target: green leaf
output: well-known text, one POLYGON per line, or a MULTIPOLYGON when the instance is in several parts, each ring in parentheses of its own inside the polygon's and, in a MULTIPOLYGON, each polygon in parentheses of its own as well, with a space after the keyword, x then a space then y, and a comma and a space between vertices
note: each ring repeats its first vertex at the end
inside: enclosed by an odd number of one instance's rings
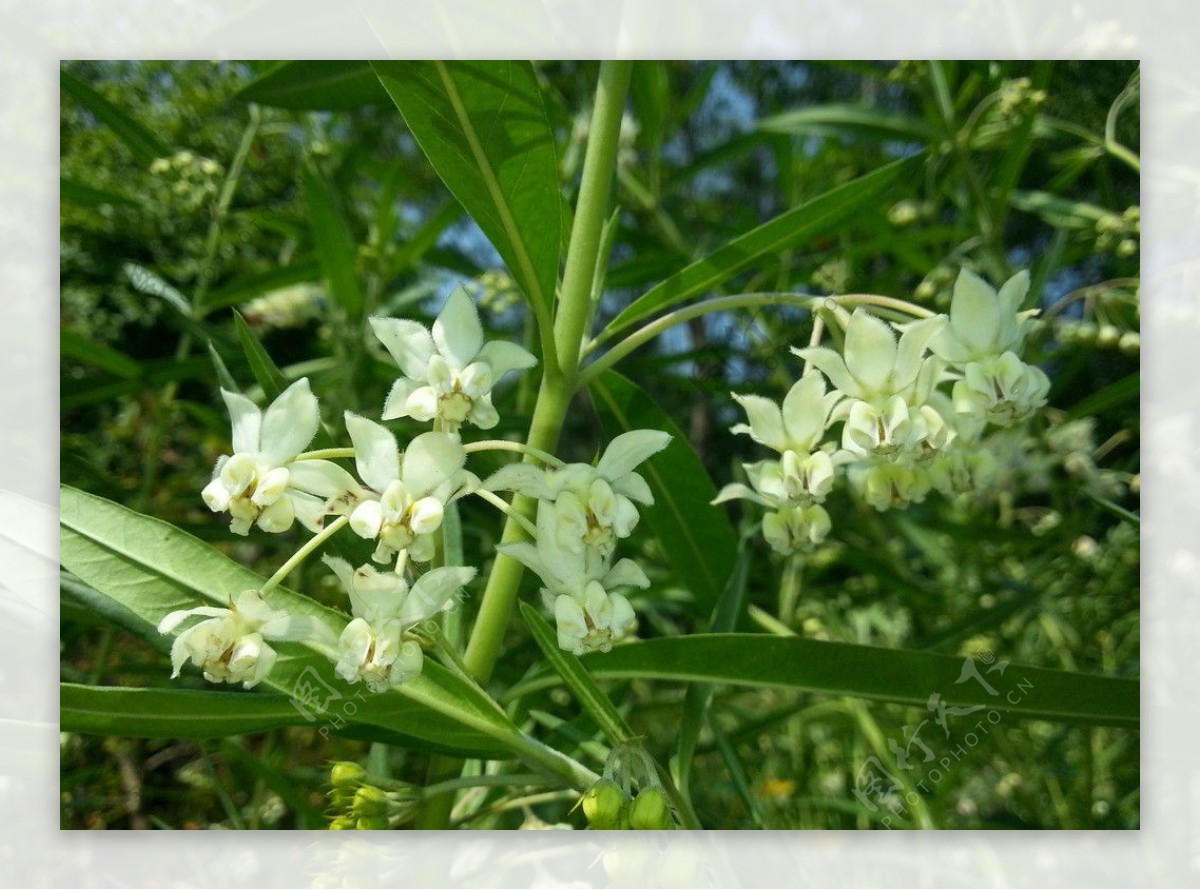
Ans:
POLYGON ((661 282, 620 312, 597 339, 606 340, 628 326, 670 307, 716 288, 735 275, 748 268, 765 255, 792 248, 818 235, 828 235, 855 216, 863 207, 877 201, 888 188, 905 177, 914 175, 923 162, 921 155, 890 163, 873 172, 823 194, 732 240, 705 258, 695 262, 661 282))
POLYGON ((527 62, 501 61, 393 61, 372 63, 379 79, 403 115, 407 125, 442 180, 491 241, 543 320, 549 318, 558 273, 561 205, 555 142, 532 66, 527 62))
POLYGON ((244 101, 293 110, 350 110, 365 106, 385 104, 388 100, 387 92, 381 89, 368 61, 352 60, 298 60, 281 63, 238 92, 237 98, 244 101))
MULTIPOLYGON (((584 655, 582 662, 593 676, 604 679, 653 679, 791 689, 833 695, 852 696, 925 708, 934 693, 949 707, 981 706, 1023 718, 1133 728, 1139 727, 1139 680, 1075 673, 1008 663, 1003 672, 987 673, 988 666, 976 659, 976 668, 999 694, 993 696, 973 679, 958 683, 967 660, 961 657, 762 634, 709 634, 655 639, 617 647, 609 653, 584 655)), ((557 683, 557 677, 547 673, 513 688, 513 696, 557 683)))
POLYGON ((98 93, 90 86, 64 70, 60 70, 60 87, 82 105, 102 123, 108 126, 114 134, 133 154, 138 161, 147 166, 155 159, 166 156, 172 152, 169 147, 139 122, 98 93))
MULTIPOLYGON (((713 695, 713 685, 706 683, 691 683, 685 696, 675 749, 670 762, 672 775, 680 791, 690 799, 690 783, 692 764, 700 731, 707 718, 713 695)), ((743 604, 753 552, 744 542, 733 571, 715 608, 710 625, 713 633, 728 633, 734 629, 743 604)))
POLYGON ((134 205, 138 203, 135 199, 126 195, 106 189, 99 188, 60 176, 60 202, 70 203, 84 207, 96 207, 108 205, 134 205))
POLYGON ((72 360, 98 368, 123 379, 130 380, 137 379, 141 373, 141 367, 136 360, 115 349, 88 339, 75 331, 65 328, 60 331, 60 358, 64 360, 72 360))
POLYGON ((620 434, 635 429, 656 429, 668 432, 673 437, 671 445, 638 468, 649 484, 655 499, 653 506, 641 508, 642 517, 657 537, 674 571, 693 596, 700 614, 710 613, 732 572, 737 550, 737 538, 724 510, 710 504, 717 492, 704 467, 683 433, 650 397, 629 380, 614 371, 606 371, 592 382, 589 387, 601 424, 610 440, 620 434))
POLYGON ((845 104, 831 104, 801 108, 760 120, 757 128, 768 132, 839 137, 849 133, 860 133, 880 138, 904 137, 924 142, 936 138, 937 132, 923 120, 906 114, 882 111, 868 106, 845 104))
POLYGON ((299 284, 316 281, 320 278, 322 270, 317 258, 310 257, 293 261, 287 265, 252 274, 242 276, 208 293, 202 304, 205 312, 247 302, 257 297, 299 284))
POLYGON ((210 339, 207 344, 207 350, 220 386, 227 391, 240 394, 242 390, 232 375, 224 361, 210 339))
POLYGON ((1135 372, 1097 391, 1092 393, 1079 401, 1067 411, 1067 420, 1073 420, 1101 413, 1130 400, 1137 400, 1140 395, 1140 372, 1135 372))
POLYGON ((614 745, 623 744, 635 736, 613 704, 597 686, 576 655, 559 648, 556 633, 531 605, 520 601, 519 606, 524 620, 539 647, 551 665, 572 691, 580 704, 614 745))
POLYGON ((287 695, 152 688, 95 687, 63 682, 60 686, 60 727, 62 731, 137 738, 174 738, 209 739, 262 731, 284 726, 304 725, 308 722, 287 695))
MULTIPOLYGON (((86 585, 113 600, 153 629, 167 613, 203 604, 225 606, 237 592, 260 587, 264 579, 197 539, 160 520, 139 514, 112 502, 63 485, 61 492, 61 560, 86 585)), ((388 693, 370 694, 335 677, 327 656, 306 644, 279 643, 279 657, 265 684, 308 704, 312 726, 325 736, 355 722, 401 734, 425 748, 468 756, 493 756, 520 745, 519 734, 500 710, 475 687, 428 659, 421 676, 388 693)), ((337 633, 347 622, 347 616, 279 587, 270 594, 273 605, 291 613, 316 617, 337 633)))
POLYGON ((356 242, 329 183, 314 164, 305 164, 302 174, 303 191, 308 209, 313 238, 321 268, 333 297, 352 321, 361 318, 365 300, 358 280, 356 242))
POLYGON ((234 311, 235 329, 254 378, 268 399, 272 401, 278 397, 289 384, 285 376, 268 354, 253 330, 239 313, 234 311))

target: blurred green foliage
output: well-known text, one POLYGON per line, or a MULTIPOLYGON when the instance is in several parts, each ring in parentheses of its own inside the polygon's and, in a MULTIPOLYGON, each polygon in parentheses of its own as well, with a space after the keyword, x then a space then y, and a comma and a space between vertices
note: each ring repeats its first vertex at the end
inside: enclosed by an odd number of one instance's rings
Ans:
MULTIPOLYGON (((1055 383, 1044 420, 1009 436, 1004 484, 959 503, 934 497, 898 516, 834 494, 832 541, 807 557, 781 560, 754 538, 738 629, 961 655, 989 652, 1018 664, 1131 677, 1139 673, 1139 543, 1136 523, 1139 466, 1137 65, 1129 62, 638 62, 622 137, 615 222, 596 331, 657 282, 763 222, 899 157, 925 153, 921 174, 892 185, 886 198, 798 247, 771 254, 723 284, 721 292, 886 293, 945 310, 956 270, 966 266, 997 282, 1029 267, 1043 321, 1033 337, 1034 354, 1055 383)), ((288 378, 309 375, 332 430, 345 409, 376 413, 395 373, 363 325, 370 313, 431 318, 450 283, 471 280, 488 330, 536 346, 524 304, 494 249, 446 191, 376 80, 351 63, 327 84, 315 62, 289 69, 267 62, 64 62, 61 143, 62 481, 172 522, 260 570, 287 557, 287 543, 261 536, 231 541, 197 495, 229 435, 217 373, 257 396, 262 377, 243 349, 249 332, 288 378)), ((371 758, 373 772, 420 779, 428 755, 290 728, 207 742, 64 736, 62 754, 62 827, 320 827, 327 760, 371 758)), ((716 687, 696 749, 694 805, 714 828, 878 827, 882 818, 852 795, 868 757, 896 767, 893 747, 928 711, 789 691, 716 687)), ((1138 828, 1138 734, 1129 730, 1004 719, 899 821, 941 827, 1138 828)), ((728 428, 741 417, 729 391, 781 396, 801 368, 786 347, 807 344, 812 321, 806 312, 782 309, 697 318, 642 347, 618 365, 675 422, 718 485, 759 454, 728 428)), ((63 680, 107 685, 162 686, 169 672, 164 657, 69 598, 63 599, 63 680)), ((556 136, 564 207, 574 206, 597 64, 561 61, 535 67, 556 136)), ((710 617, 667 565, 650 523, 643 523, 634 542, 654 585, 636 600, 644 637, 703 631, 710 617)), ((630 726, 657 755, 674 749, 685 692, 680 686, 636 680, 604 684, 630 726)), ((582 757, 596 742, 597 725, 560 689, 524 698, 515 713, 548 741, 582 757)), ((523 809, 515 794, 492 788, 476 802, 474 827, 515 827, 528 817, 583 825, 567 797, 523 809)), ((591 460, 601 440, 601 424, 583 396, 562 437, 564 459, 591 460)), ((534 638, 514 629, 495 684, 509 688, 539 659, 534 638)), ((522 434, 535 389, 527 379, 501 393, 499 436, 522 434)), ((462 505, 466 549, 487 559, 499 530, 480 503, 462 505)), ((322 599, 317 572, 301 571, 295 585, 322 599)), ((402 440, 418 428, 407 420, 395 426, 402 440)), ((747 532, 754 516, 734 516, 747 532)))

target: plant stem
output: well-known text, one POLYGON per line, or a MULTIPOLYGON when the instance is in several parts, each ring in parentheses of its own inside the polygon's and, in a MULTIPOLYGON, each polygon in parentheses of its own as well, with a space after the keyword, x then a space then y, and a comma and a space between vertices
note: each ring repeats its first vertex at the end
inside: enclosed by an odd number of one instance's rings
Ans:
MULTIPOLYGON (((578 385, 581 389, 597 376, 655 337, 672 327, 714 312, 770 306, 793 305, 813 309, 822 302, 876 305, 919 317, 931 317, 936 313, 904 300, 874 294, 854 294, 826 297, 787 293, 749 293, 706 300, 671 312, 642 327, 615 345, 580 373, 578 385)), ((589 343, 585 351, 589 352, 602 342, 598 339, 589 343)))
POLYGON ((307 542, 272 575, 263 585, 260 589, 261 594, 266 594, 280 584, 288 574, 297 567, 322 544, 349 522, 349 516, 340 516, 307 542))
POLYGON ((464 445, 464 451, 471 453, 492 450, 514 452, 534 457, 550 466, 559 467, 564 466, 564 462, 552 454, 522 443, 506 440, 484 440, 464 445))
MULTIPOLYGON (((554 329, 557 357, 556 368, 546 363, 526 443, 529 448, 551 453, 555 449, 572 396, 589 308, 590 296, 615 166, 621 117, 633 65, 627 61, 602 62, 578 202, 568 250, 558 312, 554 329)), ((502 554, 495 559, 463 661, 478 681, 485 684, 492 674, 523 574, 522 564, 502 554)), ((505 525, 501 542, 510 543, 524 540, 526 533, 519 520, 510 517, 505 525)), ((513 500, 513 509, 528 520, 537 502, 521 495, 513 500)))
MULTIPOLYGON (((615 166, 621 117, 632 71, 632 61, 602 62, 580 190, 566 259, 558 309, 550 339, 545 317, 538 315, 541 339, 553 344, 553 352, 544 349, 542 379, 524 451, 526 463, 555 449, 574 390, 581 346, 589 316, 591 292, 615 166)), ((493 564, 463 661, 470 674, 481 684, 487 683, 493 671, 523 575, 522 564, 500 553, 493 564)), ((594 773, 529 737, 521 736, 521 759, 549 770, 580 791, 596 779, 579 783, 594 773)), ((515 497, 502 536, 502 544, 523 540, 537 501, 525 496, 515 497)), ((443 794, 429 800, 418 824, 423 828, 445 828, 449 824, 453 795, 443 794)), ((434 757, 428 775, 430 783, 443 785, 461 772, 461 761, 434 757)))
POLYGON ((477 489, 472 493, 484 500, 521 525, 531 537, 535 537, 537 532, 536 526, 524 515, 516 511, 504 500, 492 492, 485 489, 477 489))

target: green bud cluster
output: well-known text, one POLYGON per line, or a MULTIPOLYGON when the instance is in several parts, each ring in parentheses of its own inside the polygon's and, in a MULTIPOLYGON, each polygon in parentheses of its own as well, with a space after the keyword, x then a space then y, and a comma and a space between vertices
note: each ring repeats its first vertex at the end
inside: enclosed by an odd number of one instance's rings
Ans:
POLYGON ((381 830, 395 828, 412 820, 417 813, 421 797, 420 789, 412 785, 369 775, 359 764, 351 762, 337 762, 331 767, 329 800, 330 830, 381 830))
POLYGON ((1120 257, 1131 257, 1140 251, 1140 207, 1135 205, 1128 208, 1121 214, 1107 213, 1095 221, 1096 238, 1095 245, 1097 251, 1114 253, 1120 257))

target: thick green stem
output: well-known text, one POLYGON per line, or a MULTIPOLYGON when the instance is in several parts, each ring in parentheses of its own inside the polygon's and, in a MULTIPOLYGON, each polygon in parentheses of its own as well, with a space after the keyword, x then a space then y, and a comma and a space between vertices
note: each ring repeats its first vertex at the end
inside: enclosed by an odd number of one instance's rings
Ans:
MULTIPOLYGON (((615 169, 620 123, 632 69, 631 61, 602 62, 579 196, 566 261, 559 305, 554 330, 558 367, 545 367, 526 445, 531 449, 554 452, 574 389, 582 343, 589 312, 591 292, 615 169)), ((490 678, 517 595, 524 568, 520 563, 502 554, 496 557, 464 659, 473 676, 483 684, 490 678)), ((519 520, 510 517, 503 528, 502 543, 511 543, 525 539, 526 533, 519 520)), ((511 505, 517 514, 531 519, 537 502, 521 495, 511 505)))
MULTIPOLYGON (((555 450, 573 393, 582 342, 589 317, 591 292, 615 166, 621 117, 632 70, 632 62, 602 62, 589 142, 585 157, 581 187, 566 260, 559 304, 553 328, 554 354, 543 355, 543 375, 525 447, 525 461, 530 462, 555 450)), ((462 663, 481 685, 491 677, 513 609, 523 572, 522 564, 500 553, 493 565, 462 663)), ((523 735, 517 755, 525 762, 550 772, 581 791, 597 777, 579 764, 523 735)), ((537 501, 518 495, 503 529, 502 544, 523 540, 537 501)), ((428 800, 418 826, 431 829, 448 827, 453 794, 442 794, 428 800)), ((431 761, 428 780, 443 787, 461 771, 461 761, 437 757, 431 761)), ((539 316, 543 343, 547 340, 544 317, 539 316)))

